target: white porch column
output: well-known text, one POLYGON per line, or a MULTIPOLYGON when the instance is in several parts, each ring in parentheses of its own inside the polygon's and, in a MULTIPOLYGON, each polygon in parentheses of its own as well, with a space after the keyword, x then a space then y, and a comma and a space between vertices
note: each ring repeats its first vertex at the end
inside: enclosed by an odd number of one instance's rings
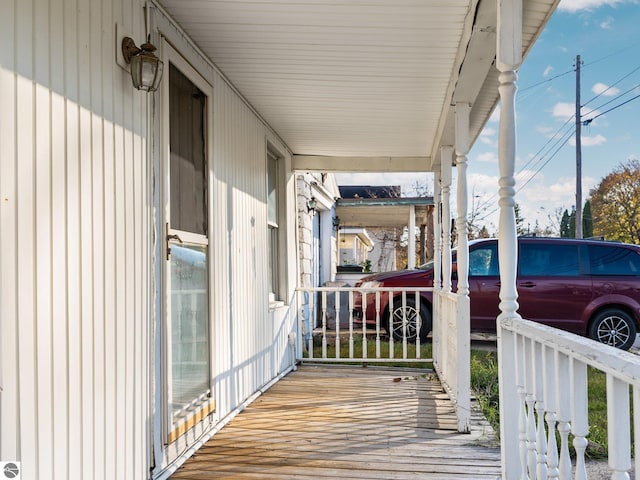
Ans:
MULTIPOLYGON (((500 72, 499 79, 499 91, 501 103, 501 109, 499 133, 499 202, 500 210, 498 240, 501 285, 500 292, 500 314, 498 319, 519 318, 516 283, 517 253, 517 239, 515 215, 515 181, 514 176, 516 149, 515 101, 517 72, 522 60, 522 0, 498 0, 497 19, 497 67, 500 72)), ((502 479, 520 479, 523 472, 519 457, 517 381, 513 334, 502 331, 498 322, 498 341, 501 432, 502 479)))
POLYGON ((453 150, 453 146, 443 146, 441 149, 441 157, 442 211, 441 226, 443 234, 442 239, 442 276, 443 280, 442 289, 444 293, 451 292, 451 232, 450 225, 451 221, 450 210, 450 190, 452 179, 451 165, 452 161, 453 150))
POLYGON ((434 291, 433 295, 432 328, 432 355, 435 363, 439 363, 440 359, 440 330, 440 322, 441 318, 439 296, 442 287, 441 276, 442 235, 441 222, 441 216, 442 212, 441 203, 441 172, 434 172, 434 213, 433 217, 434 229, 434 250, 433 254, 434 268, 433 267, 434 275, 433 285, 434 291))
POLYGON ((468 204, 467 169, 467 156, 469 148, 469 124, 470 104, 456 104, 455 109, 455 141, 457 176, 457 216, 456 223, 458 235, 457 236, 457 270, 458 278, 457 291, 459 296, 468 296, 469 292, 468 273, 468 239, 467 232, 468 228, 467 223, 468 204))
POLYGON ((407 252, 408 258, 407 265, 407 269, 415 269, 416 263, 415 258, 416 254, 415 243, 415 206, 411 204, 409 209, 408 230, 408 243, 407 252))
POLYGON ((458 103, 455 107, 455 140, 457 179, 457 217, 456 222, 458 234, 457 239, 457 274, 458 278, 457 287, 457 345, 457 405, 458 431, 468 433, 470 426, 470 307, 468 273, 469 257, 467 229, 468 190, 467 185, 467 156, 469 148, 469 117, 471 108, 469 104, 458 103))

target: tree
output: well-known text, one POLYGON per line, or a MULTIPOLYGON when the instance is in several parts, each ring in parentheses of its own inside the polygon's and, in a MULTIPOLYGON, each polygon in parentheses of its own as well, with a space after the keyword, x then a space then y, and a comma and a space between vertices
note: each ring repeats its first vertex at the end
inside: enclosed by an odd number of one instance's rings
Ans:
POLYGON ((570 223, 570 216, 569 212, 565 208, 560 224, 560 237, 563 238, 571 238, 570 223))
POLYGON ((591 204, 590 200, 587 200, 583 208, 583 238, 588 238, 593 237, 593 222, 591 210, 591 204))
POLYGON ((593 220, 593 234, 604 237, 610 240, 640 244, 640 160, 631 159, 615 168, 612 173, 603 178, 599 185, 590 191, 591 199, 591 208, 593 220))
POLYGON ((524 225, 524 219, 521 214, 520 207, 517 202, 514 207, 515 218, 516 230, 518 236, 523 236, 529 233, 528 229, 524 225))

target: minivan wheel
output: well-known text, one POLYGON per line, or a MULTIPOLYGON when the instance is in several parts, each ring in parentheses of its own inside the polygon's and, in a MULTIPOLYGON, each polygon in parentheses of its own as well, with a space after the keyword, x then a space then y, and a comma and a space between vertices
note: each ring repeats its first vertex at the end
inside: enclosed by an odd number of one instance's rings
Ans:
POLYGON ((635 343, 637 331, 635 323, 629 314, 619 309, 608 309, 602 311, 595 316, 592 320, 589 331, 589 336, 593 339, 602 343, 616 347, 627 351, 635 343))
POLYGON ((422 342, 426 341, 432 327, 432 322, 431 313, 427 305, 421 304, 418 313, 415 300, 411 298, 407 298, 404 307, 403 307, 401 298, 394 298, 393 310, 389 317, 389 327, 390 333, 396 341, 402 341, 405 334, 407 341, 415 341, 418 322, 420 319, 420 339, 422 342))

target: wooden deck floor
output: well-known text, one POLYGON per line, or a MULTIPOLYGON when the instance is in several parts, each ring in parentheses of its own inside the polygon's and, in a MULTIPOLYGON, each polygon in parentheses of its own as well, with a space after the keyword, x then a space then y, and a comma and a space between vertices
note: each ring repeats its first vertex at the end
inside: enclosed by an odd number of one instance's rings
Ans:
POLYGON ((330 366, 303 366, 285 377, 243 411, 208 442, 173 475, 171 479, 320 479, 423 479, 428 480, 495 479, 500 477, 500 456, 492 431, 480 415, 475 415, 471 434, 458 434, 452 406, 435 375, 415 370, 330 366))

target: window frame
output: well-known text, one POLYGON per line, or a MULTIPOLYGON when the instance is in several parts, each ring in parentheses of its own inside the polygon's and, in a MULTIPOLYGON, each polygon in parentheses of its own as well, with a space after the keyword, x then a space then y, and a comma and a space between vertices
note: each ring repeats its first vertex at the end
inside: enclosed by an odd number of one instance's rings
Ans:
POLYGON ((160 133, 159 138, 160 152, 160 200, 162 207, 160 212, 161 222, 160 238, 161 286, 159 291, 161 296, 161 312, 159 323, 161 347, 160 357, 161 385, 159 411, 163 445, 171 445, 206 416, 216 410, 213 378, 214 362, 213 324, 212 319, 214 285, 211 264, 211 245, 213 218, 212 189, 213 131, 213 87, 181 54, 165 41, 162 46, 163 50, 163 60, 167 66, 167 81, 162 82, 160 102, 160 133), (207 298, 208 302, 207 323, 209 349, 208 354, 208 388, 206 394, 196 398, 189 416, 177 423, 173 421, 173 412, 170 406, 170 391, 172 387, 171 338, 171 287, 168 251, 169 242, 164 239, 175 235, 187 245, 204 246, 207 250, 207 298), (171 64, 181 72, 201 91, 206 95, 205 112, 203 122, 204 144, 206 167, 204 173, 206 185, 205 196, 207 222, 205 235, 171 228, 168 222, 171 218, 170 187, 170 108, 168 72, 171 64))
POLYGON ((267 262, 267 284, 270 309, 285 304, 286 272, 286 181, 284 164, 285 158, 273 145, 267 143, 265 158, 266 179, 265 177, 266 196, 265 200, 266 208, 267 262), (271 181, 272 179, 275 192, 274 201, 275 199, 275 218, 271 218, 270 205, 271 181), (270 162, 274 161, 275 169, 272 170, 270 162))

